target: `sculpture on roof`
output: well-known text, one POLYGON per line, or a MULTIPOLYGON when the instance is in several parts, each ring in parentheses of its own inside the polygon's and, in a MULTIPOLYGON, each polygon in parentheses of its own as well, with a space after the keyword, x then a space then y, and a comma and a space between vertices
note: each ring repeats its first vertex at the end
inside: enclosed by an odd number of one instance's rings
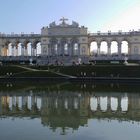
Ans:
POLYGON ((59 20, 63 22, 59 25, 62 26, 67 26, 69 25, 65 22, 69 20, 68 19, 63 17, 59 20))
POLYGON ((68 19, 63 17, 59 20, 62 22, 58 25, 56 25, 55 21, 49 24, 49 27, 79 27, 79 24, 77 22, 73 21, 72 20, 72 24, 70 25, 65 22, 69 20, 68 19))
POLYGON ((79 27, 79 24, 77 23, 78 22, 72 21, 72 26, 75 27, 79 27))
POLYGON ((49 24, 50 27, 55 27, 56 25, 55 21, 49 24))

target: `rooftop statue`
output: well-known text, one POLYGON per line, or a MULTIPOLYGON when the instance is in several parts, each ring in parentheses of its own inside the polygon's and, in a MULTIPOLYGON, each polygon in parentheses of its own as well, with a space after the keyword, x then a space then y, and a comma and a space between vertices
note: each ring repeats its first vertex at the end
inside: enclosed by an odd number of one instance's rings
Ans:
POLYGON ((59 20, 63 22, 59 25, 62 26, 68 26, 68 24, 64 21, 68 21, 68 19, 63 17, 59 20))
POLYGON ((49 24, 50 27, 55 27, 56 25, 55 21, 49 24))
POLYGON ((79 27, 79 24, 77 23, 78 22, 72 21, 72 26, 75 27, 79 27))
POLYGON ((61 22, 58 26, 55 22, 55 21, 49 24, 49 27, 79 27, 79 24, 77 22, 73 21, 72 20, 72 24, 70 25, 65 22, 69 20, 68 19, 63 17, 58 21, 62 21, 61 22))

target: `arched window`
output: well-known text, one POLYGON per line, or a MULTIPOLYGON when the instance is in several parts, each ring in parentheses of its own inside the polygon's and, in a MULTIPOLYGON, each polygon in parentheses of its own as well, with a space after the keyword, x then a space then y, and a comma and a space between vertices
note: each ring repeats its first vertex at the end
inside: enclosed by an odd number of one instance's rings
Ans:
POLYGON ((111 54, 118 54, 118 45, 117 41, 112 41, 111 44, 111 54))
POLYGON ((121 44, 121 50, 122 54, 128 54, 128 42, 126 41, 122 41, 121 44))
POLYGON ((64 46, 64 55, 68 55, 68 44, 67 42, 64 46))
POLYGON ((102 41, 101 43, 100 50, 100 54, 107 54, 107 50, 108 46, 106 41, 102 41))
POLYGON ((78 43, 74 43, 74 55, 78 55, 78 43))
POLYGON ((95 41, 91 42, 90 47, 90 54, 92 55, 97 54, 97 43, 98 42, 95 41))

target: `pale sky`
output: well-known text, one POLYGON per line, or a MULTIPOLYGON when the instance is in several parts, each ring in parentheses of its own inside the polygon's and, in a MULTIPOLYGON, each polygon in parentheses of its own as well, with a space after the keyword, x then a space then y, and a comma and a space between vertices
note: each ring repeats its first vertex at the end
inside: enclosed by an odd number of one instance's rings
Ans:
POLYGON ((81 25, 88 27, 88 30, 92 33, 99 31, 103 32, 107 32, 109 30, 116 31, 121 30, 123 31, 136 30, 140 29, 140 0, 0 0, 0 32, 3 33, 8 33, 10 34, 11 32, 18 33, 24 32, 25 33, 32 33, 30 32, 40 33, 40 29, 44 26, 48 26, 50 22, 56 21, 58 23, 59 19, 63 16, 69 19, 70 19, 69 24, 73 20, 77 22, 81 25))

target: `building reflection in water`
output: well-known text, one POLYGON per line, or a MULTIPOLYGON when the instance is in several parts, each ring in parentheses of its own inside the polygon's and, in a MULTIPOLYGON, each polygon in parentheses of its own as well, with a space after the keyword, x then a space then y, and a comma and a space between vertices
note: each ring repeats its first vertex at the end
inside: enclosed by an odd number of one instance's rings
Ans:
POLYGON ((115 92, 93 91, 89 91, 78 90, 74 91, 66 90, 61 90, 58 85, 59 89, 53 90, 48 89, 32 90, 33 89, 23 91, 21 94, 15 91, 12 93, 5 93, 4 91, 0 93, 0 114, 1 118, 6 117, 21 117, 40 118, 43 125, 48 127, 54 131, 58 128, 62 128, 62 134, 65 134, 66 130, 71 128, 76 131, 80 126, 86 126, 88 123, 88 119, 94 119, 92 118, 101 119, 107 119, 109 120, 116 119, 120 121, 135 121, 140 122, 140 94, 138 93, 115 92))

